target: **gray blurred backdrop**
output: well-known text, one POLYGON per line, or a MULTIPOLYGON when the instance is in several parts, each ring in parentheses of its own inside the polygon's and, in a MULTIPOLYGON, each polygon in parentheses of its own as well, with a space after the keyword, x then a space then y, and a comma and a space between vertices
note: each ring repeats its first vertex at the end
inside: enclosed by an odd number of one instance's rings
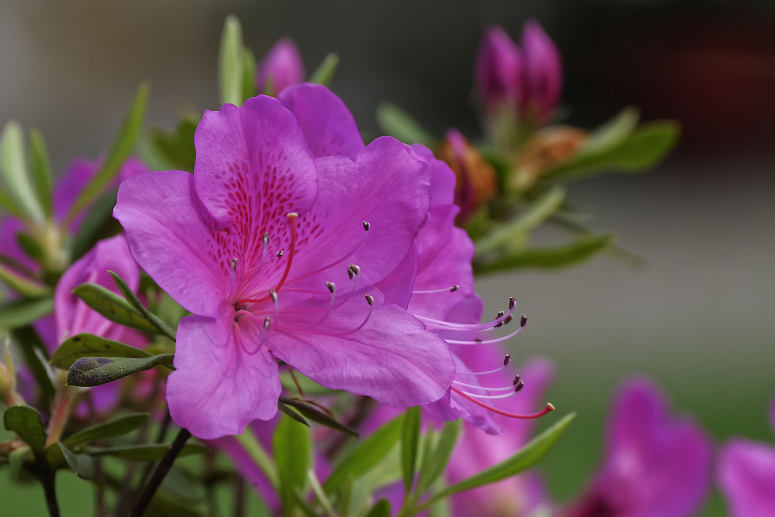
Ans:
MULTIPOLYGON (((694 413, 718 442, 736 434, 773 442, 765 417, 766 403, 775 393, 774 244, 775 138, 775 9, 772 2, 699 2, 575 0, 505 2, 254 2, 53 0, 0 2, 0 122, 12 118, 44 132, 58 171, 73 157, 98 155, 110 141, 141 79, 151 81, 150 122, 170 128, 179 114, 217 107, 216 59, 222 21, 229 12, 239 15, 247 42, 259 57, 281 35, 294 37, 311 72, 329 50, 338 52, 341 60, 332 88, 344 99, 367 134, 376 134, 375 107, 382 99, 397 102, 438 134, 450 125, 476 135, 478 123, 471 99, 471 67, 483 28, 497 22, 517 38, 525 18, 536 17, 557 42, 564 57, 566 83, 563 99, 571 123, 589 127, 605 120, 627 104, 640 105, 646 118, 674 117, 683 122, 685 134, 677 152, 661 168, 643 176, 609 176, 573 187, 571 200, 590 211, 596 228, 618 234, 621 244, 647 258, 646 266, 635 270, 604 255, 583 266, 560 272, 527 272, 480 279, 481 292, 493 312, 508 295, 516 295, 532 324, 514 343, 516 358, 540 353, 556 361, 559 376, 549 396, 562 413, 579 409, 580 417, 545 463, 553 493, 562 500, 578 492, 599 460, 604 422, 613 388, 632 371, 650 375, 666 389, 679 412, 694 413)), ((4 471, 0 475, 0 500, 30 515, 45 511, 35 486, 21 491, 9 487, 4 471)), ((65 515, 77 515, 84 487, 62 476, 59 487, 74 498, 63 503, 65 515)), ((725 515, 724 506, 716 494, 702 515, 725 515)))

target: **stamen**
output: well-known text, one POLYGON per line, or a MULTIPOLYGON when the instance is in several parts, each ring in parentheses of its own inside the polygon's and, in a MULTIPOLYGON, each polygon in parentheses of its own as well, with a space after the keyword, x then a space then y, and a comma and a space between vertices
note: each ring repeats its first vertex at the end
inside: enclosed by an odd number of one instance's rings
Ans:
POLYGON ((486 404, 458 389, 451 385, 451 389, 463 397, 485 409, 506 417, 518 419, 533 419, 538 418, 556 409, 554 405, 550 403, 547 403, 543 410, 539 411, 538 413, 526 415, 521 415, 507 412, 486 404))
MULTIPOLYGON (((505 341, 515 336, 519 333, 524 329, 524 325, 522 325, 512 332, 504 336, 498 338, 483 340, 479 339, 471 340, 460 340, 446 339, 445 341, 450 344, 467 345, 493 344, 505 341)), ((526 323, 526 317, 525 320, 526 323)))
POLYGON ((460 285, 455 285, 443 288, 427 290, 413 290, 411 294, 434 294, 446 292, 455 292, 460 289, 460 285))
POLYGON ((506 353, 504 357, 503 364, 504 366, 508 366, 508 365, 510 362, 511 357, 510 354, 506 353))
POLYGON ((519 374, 516 374, 514 378, 512 383, 515 387, 520 381, 521 383, 521 378, 519 374))
POLYGON ((464 387, 477 389, 489 391, 505 391, 514 392, 514 386, 496 387, 488 387, 475 384, 465 383, 461 381, 453 381, 454 384, 460 386, 464 386, 464 387))
POLYGON ((523 380, 521 379, 519 379, 519 380, 514 387, 514 389, 515 393, 521 391, 524 387, 525 384, 523 380))
POLYGON ((336 287, 335 283, 330 281, 326 281, 325 284, 325 285, 332 295, 334 295, 336 291, 336 287))
POLYGON ((282 249, 278 251, 276 255, 279 259, 280 258, 284 255, 284 250, 282 249))
POLYGON ((504 315, 505 315, 504 311, 499 311, 496 316, 495 320, 501 320, 493 327, 497 328, 501 327, 503 324, 504 315))
POLYGON ((471 332, 472 331, 483 331, 490 330, 498 326, 502 326, 510 317, 516 308, 516 302, 513 297, 509 299, 509 310, 503 316, 488 322, 478 323, 460 323, 437 319, 416 315, 417 318, 430 325, 437 328, 447 330, 471 332))
POLYGON ((370 229, 370 223, 367 221, 363 221, 363 228, 367 233, 370 229))
POLYGON ((354 264, 349 264, 347 269, 348 275, 351 280, 355 277, 357 277, 360 273, 360 268, 358 265, 354 264))
POLYGON ((338 264, 354 254, 363 243, 368 233, 368 230, 364 232, 362 237, 352 248, 335 260, 321 267, 297 277, 294 277, 288 280, 289 283, 295 282, 315 275, 328 269, 338 264))
POLYGON ((267 248, 268 250, 269 239, 269 235, 268 233, 264 233, 261 240, 262 242, 262 249, 261 258, 263 262, 263 260, 266 254, 267 248))

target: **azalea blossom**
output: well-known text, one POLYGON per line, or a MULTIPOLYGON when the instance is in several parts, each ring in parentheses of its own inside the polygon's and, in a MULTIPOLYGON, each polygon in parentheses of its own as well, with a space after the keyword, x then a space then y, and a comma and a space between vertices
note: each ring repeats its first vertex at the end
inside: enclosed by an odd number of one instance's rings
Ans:
POLYGON ((608 427, 604 464, 592 482, 587 492, 566 514, 570 517, 595 517, 603 515, 613 517, 686 517, 694 515, 704 501, 709 489, 712 447, 710 440, 703 430, 689 418, 671 418, 667 402, 656 386, 644 379, 633 379, 621 387, 615 401, 608 427))
POLYGON ((168 381, 167 397, 173 419, 201 439, 240 433, 251 420, 273 418, 281 389, 278 359, 327 387, 369 396, 387 405, 405 407, 430 403, 444 395, 456 370, 446 343, 395 301, 410 298, 415 268, 406 266, 387 287, 379 284, 400 265, 408 263, 416 234, 428 217, 431 171, 409 146, 384 136, 365 146, 344 103, 323 86, 304 84, 285 89, 278 100, 264 95, 247 100, 242 107, 225 104, 220 111, 206 112, 195 133, 196 160, 194 175, 179 171, 153 172, 135 177, 121 184, 114 214, 124 227, 132 254, 148 275, 193 315, 183 318, 178 328, 175 368, 168 381))
POLYGON ((277 41, 274 45, 258 64, 256 72, 256 85, 258 92, 276 95, 280 93, 287 87, 303 82, 305 77, 305 68, 299 51, 292 39, 285 37, 277 41))
MULTIPOLYGON (((775 494, 772 489, 775 484, 775 446, 768 444, 736 438, 727 442, 721 449, 717 469, 717 477, 722 491, 726 497, 730 514, 734 517, 767 517, 775 515, 775 494)), ((770 403, 769 416, 771 428, 775 431, 775 399, 770 403)))

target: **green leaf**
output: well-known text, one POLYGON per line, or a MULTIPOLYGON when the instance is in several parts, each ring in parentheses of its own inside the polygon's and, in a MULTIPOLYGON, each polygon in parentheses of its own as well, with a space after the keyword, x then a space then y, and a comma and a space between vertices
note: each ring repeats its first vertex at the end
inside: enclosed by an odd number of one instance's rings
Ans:
POLYGON ((173 368, 173 354, 161 354, 143 358, 90 357, 81 358, 75 361, 68 370, 67 379, 67 384, 72 386, 89 387, 105 384, 119 379, 134 373, 152 368, 158 365, 173 368))
POLYGON ((286 405, 291 406, 305 417, 317 423, 338 431, 348 434, 357 438, 359 435, 357 431, 343 423, 340 422, 314 405, 303 400, 293 398, 281 397, 280 402, 286 405))
POLYGON ((476 242, 476 256, 480 257, 500 247, 507 247, 512 250, 516 249, 521 245, 525 245, 527 240, 528 232, 536 227, 553 214, 561 207, 565 197, 565 191, 560 188, 553 188, 545 193, 528 208, 525 212, 508 223, 494 229, 476 242))
POLYGON ((79 224, 75 234, 69 242, 70 254, 71 259, 74 261, 80 258, 91 249, 102 238, 110 231, 110 227, 117 222, 112 217, 112 212, 116 202, 116 190, 115 189, 105 193, 96 200, 85 215, 81 223, 79 224))
POLYGON ((564 267, 580 263, 609 246, 612 241, 612 237, 607 235, 586 235, 578 238, 569 245, 553 247, 533 248, 514 252, 489 262, 475 262, 475 273, 487 273, 497 271, 530 267, 545 269, 564 267))
POLYGON ((69 227, 69 225, 81 211, 101 195, 118 174, 122 165, 134 150, 139 135, 143 125, 150 89, 147 83, 141 83, 133 103, 124 121, 117 137, 114 141, 102 165, 80 193, 71 207, 65 219, 64 227, 69 227))
POLYGON ((106 357, 139 358, 148 357, 152 355, 144 350, 116 341, 109 340, 93 334, 83 333, 72 337, 63 342, 55 351, 50 361, 51 365, 63 369, 68 369, 77 360, 86 357, 106 357))
POLYGON ((124 299, 113 292, 99 285, 86 283, 80 285, 73 290, 74 294, 81 299, 90 307, 110 320, 117 323, 137 329, 149 332, 156 332, 157 330, 155 326, 124 299))
POLYGON ((42 262, 45 257, 45 253, 39 243, 29 235, 19 231, 16 235, 17 242, 22 250, 28 257, 37 262, 42 262))
POLYGON ((414 407, 407 410, 403 419, 401 434, 401 466, 406 494, 411 491, 413 483, 420 435, 421 417, 421 409, 418 407, 414 407))
POLYGON ((601 151, 612 147, 624 141, 636 128, 639 118, 639 111, 631 106, 622 110, 618 115, 595 130, 590 132, 583 146, 584 152, 601 151))
POLYGON ((9 455, 9 472, 11 479, 18 481, 20 479, 23 469, 25 461, 31 458, 30 448, 26 446, 22 446, 11 451, 9 455))
POLYGON ((42 422, 40 414, 37 410, 29 406, 23 405, 15 405, 7 408, 3 414, 3 419, 4 425, 7 430, 15 432, 23 441, 27 443, 36 454, 42 454, 45 450, 46 434, 42 422))
POLYGON ((255 77, 256 61, 254 56, 251 50, 243 46, 242 57, 242 98, 247 99, 256 96, 256 81, 255 77))
POLYGON ((370 470, 383 459, 398 442, 402 430, 403 414, 382 426, 371 435, 351 449, 349 453, 338 463, 324 484, 324 488, 327 493, 331 493, 340 489, 351 478, 356 478, 370 470))
POLYGON ((427 146, 431 148, 435 148, 435 138, 424 129, 420 125, 411 115, 394 105, 389 103, 382 103, 378 106, 377 113, 377 119, 380 126, 386 133, 408 144, 419 143, 427 146))
POLYGON ((23 219, 31 219, 37 222, 42 222, 44 218, 43 212, 27 169, 25 156, 24 135, 22 128, 16 121, 8 121, 0 137, 0 176, 4 184, 3 190, 8 193, 13 200, 13 204, 22 211, 23 219))
POLYGON ((462 425, 461 419, 454 421, 445 423, 433 450, 425 450, 419 474, 417 485, 417 493, 423 494, 430 488, 443 472, 447 465, 457 442, 462 425))
MULTIPOLYGON (((45 294, 49 291, 48 287, 37 280, 26 276, 18 272, 4 263, 0 263, 0 279, 4 282, 13 290, 22 296, 31 297, 39 297, 45 294)), ((2 321, 4 315, 0 314, 0 321, 2 321)))
POLYGON ((527 469, 534 465, 549 450, 565 431, 570 423, 575 417, 575 413, 570 413, 531 441, 524 447, 510 458, 471 477, 447 487, 432 496, 416 509, 417 513, 432 505, 436 500, 458 493, 503 480, 527 469))
POLYGON ((391 506, 388 500, 384 498, 378 500, 376 504, 372 507, 366 515, 366 517, 390 517, 391 506))
POLYGON ((335 53, 328 53, 308 81, 311 83, 315 83, 324 85, 328 85, 333 80, 339 61, 339 56, 335 53))
POLYGON ((30 154, 31 172, 32 184, 39 204, 42 208, 47 219, 51 219, 53 208, 52 189, 53 173, 45 143, 41 133, 36 130, 31 130, 29 135, 30 143, 29 150, 30 154))
POLYGON ((21 298, 0 303, 0 329, 11 329, 25 326, 38 319, 51 313, 53 309, 53 299, 49 296, 43 296, 34 298, 21 298))
POLYGON ((278 404, 278 409, 287 415, 301 424, 308 427, 310 426, 309 422, 296 411, 289 406, 280 401, 278 404))
POLYGON ((621 172, 637 172, 645 170, 653 166, 672 150, 678 139, 680 132, 679 126, 676 122, 668 121, 660 121, 642 125, 625 139, 612 147, 601 149, 583 147, 573 158, 560 164, 548 172, 543 178, 550 180, 567 180, 583 178, 611 170, 621 172))
POLYGON ((11 334, 17 343, 26 363, 34 377, 37 385, 47 399, 54 399, 55 390, 52 379, 52 374, 48 366, 47 351, 45 345, 33 327, 28 325, 11 330, 11 334))
POLYGON ((151 142, 158 153, 168 162, 170 167, 191 172, 194 170, 195 159, 194 136, 197 125, 197 121, 190 118, 184 118, 178 124, 175 130, 170 132, 159 129, 152 130, 151 135, 151 142))
MULTIPOLYGON (((172 444, 151 444, 149 445, 137 445, 106 447, 102 448, 98 447, 89 447, 85 448, 85 453, 91 456, 107 456, 137 461, 156 461, 162 459, 169 449, 172 444)), ((178 456, 180 457, 207 452, 210 449, 200 444, 185 444, 178 456)))
POLYGON ((222 103, 231 103, 239 106, 243 102, 242 93, 243 77, 242 73, 243 59, 242 55, 243 43, 240 23, 236 16, 231 15, 226 18, 221 40, 219 56, 219 84, 222 103))
POLYGON ((312 447, 309 432, 309 428, 289 418, 281 418, 273 435, 273 454, 276 466, 279 485, 279 493, 283 506, 284 515, 292 515, 292 510, 295 505, 295 495, 297 491, 304 493, 307 477, 307 470, 311 467, 312 455, 312 447))
POLYGON ((71 435, 64 440, 64 444, 71 448, 79 445, 97 440, 105 439, 123 435, 141 427, 148 420, 149 413, 138 413, 123 416, 110 421, 83 429, 71 435))
POLYGON ((95 474, 95 464, 93 458, 87 454, 77 453, 74 452, 61 442, 57 442, 48 449, 58 449, 70 469, 74 471, 77 476, 83 479, 93 479, 95 474))
POLYGON ((125 281, 119 275, 112 271, 108 271, 113 278, 119 290, 127 301, 141 314, 162 334, 166 336, 174 342, 176 338, 175 331, 145 307, 125 281))

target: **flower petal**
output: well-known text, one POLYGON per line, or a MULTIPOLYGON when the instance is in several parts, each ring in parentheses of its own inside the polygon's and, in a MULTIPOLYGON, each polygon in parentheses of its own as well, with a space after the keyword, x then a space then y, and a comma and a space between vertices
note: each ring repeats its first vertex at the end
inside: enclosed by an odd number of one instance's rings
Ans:
POLYGON ((767 517, 775 515, 775 494, 772 489, 775 478, 775 448, 763 444, 737 439, 729 442, 721 449, 718 470, 719 484, 726 497, 731 515, 735 517, 767 517))
POLYGON ((184 317, 179 326, 174 364, 176 370, 169 375, 167 387, 167 399, 173 420, 199 438, 212 439, 228 435, 240 434, 248 423, 257 419, 268 420, 277 414, 277 401, 281 391, 281 386, 277 362, 262 348, 252 355, 245 353, 235 339, 233 328, 233 311, 230 306, 224 306, 221 316, 216 319, 198 316, 184 317))
POLYGON ((211 245, 211 234, 205 221, 209 219, 196 198, 193 176, 186 172, 176 171, 146 173, 123 182, 119 189, 114 215, 124 227, 129 247, 136 261, 170 296, 188 310, 196 314, 211 316, 217 316, 220 302, 228 297, 229 279, 227 271, 216 263, 218 248, 211 245))
POLYGON ((426 331, 421 323, 398 307, 390 305, 375 309, 367 323, 360 330, 345 336, 329 336, 309 334, 290 334, 285 331, 273 334, 270 345, 274 355, 326 387, 333 389, 342 389, 356 394, 369 396, 386 405, 404 407, 426 404, 442 397, 451 383, 454 373, 454 364, 445 343, 435 335, 426 331))
POLYGON ((289 86, 299 83, 304 80, 305 72, 304 65, 300 54, 293 40, 286 37, 279 40, 259 63, 256 73, 256 85, 258 92, 277 94, 289 86))
POLYGON ((315 157, 342 155, 354 160, 364 146, 363 141, 352 115, 340 98, 324 86, 315 84, 306 83, 293 86, 284 90, 279 99, 295 116, 315 157))

